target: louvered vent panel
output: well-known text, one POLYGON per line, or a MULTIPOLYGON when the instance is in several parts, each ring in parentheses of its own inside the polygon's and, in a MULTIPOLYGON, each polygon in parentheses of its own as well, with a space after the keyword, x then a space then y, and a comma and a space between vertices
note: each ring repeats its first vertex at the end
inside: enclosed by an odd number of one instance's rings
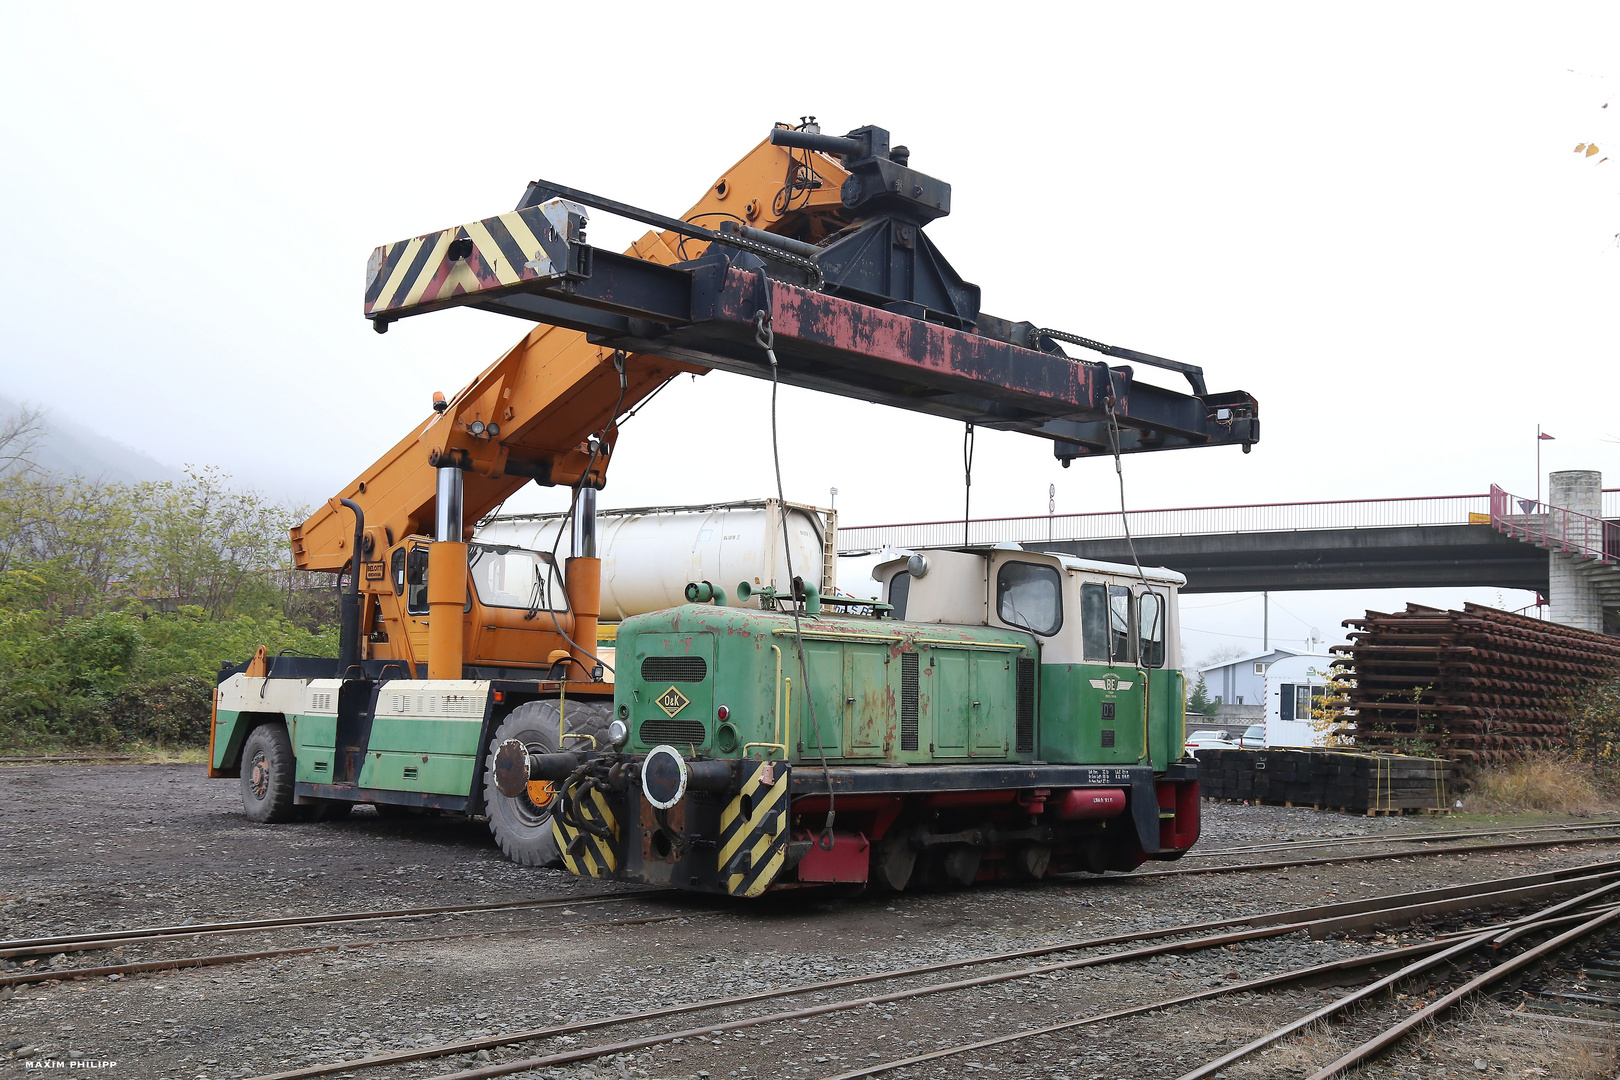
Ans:
POLYGON ((697 720, 660 717, 653 717, 641 722, 639 736, 642 743, 650 746, 667 743, 675 746, 700 745, 706 740, 706 730, 703 723, 697 720))
POLYGON ((904 653, 901 657, 901 750, 914 751, 919 748, 919 658, 917 653, 904 653))
POLYGON ((1016 748, 1019 753, 1033 752, 1035 748, 1035 725, 1036 703, 1035 685, 1036 665, 1034 659, 1020 658, 1017 662, 1016 748))
POLYGON ((703 681, 707 674, 707 664, 702 656, 648 656, 643 659, 641 666, 641 676, 644 681, 655 682, 677 682, 694 683, 703 681))

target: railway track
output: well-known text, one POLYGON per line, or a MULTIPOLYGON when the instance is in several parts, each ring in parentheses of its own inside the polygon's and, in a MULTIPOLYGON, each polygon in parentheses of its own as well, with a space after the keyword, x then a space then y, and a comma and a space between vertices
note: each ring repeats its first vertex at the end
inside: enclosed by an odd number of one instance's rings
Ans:
MULTIPOLYGON (((0 941, 0 959, 99 950, 134 944, 275 930, 424 918, 445 914, 464 914, 644 900, 674 895, 665 890, 634 890, 568 900, 520 901, 229 921, 76 934, 0 941)), ((390 939, 376 939, 138 961, 119 964, 0 975, 1 986, 232 964, 341 949, 445 940, 458 935, 431 935, 390 939)), ((1620 842, 1620 836, 1584 837, 1370 853, 1299 860, 1230 864, 1133 873, 1104 879, 1087 876, 1081 880, 1136 880, 1192 874, 1253 872, 1401 858, 1480 853, 1596 842, 1620 842)), ((1469 838, 1558 830, 1581 830, 1620 826, 1618 821, 1575 826, 1535 826, 1520 830, 1496 830, 1462 833, 1469 838)), ((619 926, 716 913, 712 910, 690 912, 666 918, 618 921, 619 926)), ((1248 849, 1223 849, 1222 853, 1287 850, 1291 845, 1262 845, 1248 849)), ((1427 841, 1438 836, 1454 840, 1456 832, 1405 838, 1401 841, 1427 841)), ((537 932, 549 927, 485 932, 499 934, 537 932)), ((1312 840, 1297 845, 1308 848, 1336 842, 1332 840, 1312 840)), ((1384 838, 1360 838, 1374 844, 1384 838)))
POLYGON ((114 931, 101 931, 0 941, 0 959, 117 947, 123 945, 202 936, 231 934, 270 929, 281 929, 413 919, 442 915, 550 908, 624 902, 674 895, 668 890, 648 890, 642 889, 558 899, 542 899, 489 903, 364 911, 174 925, 114 931))
POLYGON ((1184 855, 1186 859, 1210 858, 1327 846, 1348 846, 1397 843, 1442 842, 1550 832, 1576 832, 1620 827, 1620 817, 1587 823, 1557 823, 1488 830, 1440 830, 1407 836, 1385 835, 1370 837, 1358 834, 1339 837, 1320 837, 1307 840, 1285 841, 1229 848, 1195 849, 1184 855))
MULTIPOLYGON (((1226 1055, 1184 1074, 1178 1080, 1203 1080, 1255 1052, 1402 981, 1484 946, 1499 931, 1539 932, 1575 921, 1581 924, 1536 948, 1517 967, 1620 919, 1620 905, 1608 905, 1592 917, 1555 915, 1572 901, 1510 923, 1476 932, 1446 935, 1430 943, 1383 950, 1358 957, 1316 965, 1126 1009, 1102 1013, 862 1067, 832 1075, 826 1080, 855 1080, 1082 1027, 1170 1009, 1208 999, 1263 990, 1311 978, 1400 961, 1411 961, 1392 974, 1371 980, 1356 991, 1226 1055)), ((1395 1039, 1392 1028, 1374 1047, 1372 1041, 1312 1076, 1310 1080, 1327 1080, 1395 1039)), ((477 1076, 495 1075, 484 1071, 453 1073, 433 1080, 470 1080, 477 1076)), ((1609 885, 1576 899, 1582 903, 1613 891, 1618 885, 1609 885)), ((1464 995, 1457 991, 1446 1004, 1453 1004, 1464 995)), ((1418 1024, 1403 1022, 1401 1034, 1418 1024)), ((1469 984, 1470 991, 1481 981, 1476 979, 1469 984)))
MULTIPOLYGON (((857 1069, 839 1077, 867 1076, 1069 1028, 1164 1010, 1179 1004, 1266 989, 1317 976, 1439 955, 1449 959, 1465 944, 1475 948, 1495 935, 1539 932, 1573 918, 1572 909, 1620 893, 1620 862, 1603 862, 1540 874, 1491 879, 1467 885, 1066 941, 900 969, 792 985, 582 1021, 523 1030, 265 1074, 256 1080, 298 1080, 443 1058, 598 1031, 628 1028, 678 1016, 717 1011, 723 1019, 677 1030, 637 1034, 587 1046, 576 1046, 448 1074, 440 1080, 478 1080, 532 1069, 572 1064, 697 1039, 1018 981, 1046 978, 1080 969, 1135 963, 1172 953, 1191 953, 1304 932, 1314 937, 1577 893, 1577 897, 1463 936, 1386 949, 1173 998, 857 1069), (890 982, 903 984, 898 988, 737 1019, 738 1010, 768 1001, 845 992, 849 987, 890 982), (1001 967, 965 978, 904 985, 942 972, 1001 967), (1030 966, 1007 966, 1066 953, 1084 954, 1030 966), (1150 943, 1108 953, 1096 950, 1139 942, 1150 943)), ((1620 904, 1609 909, 1620 917, 1620 904)))

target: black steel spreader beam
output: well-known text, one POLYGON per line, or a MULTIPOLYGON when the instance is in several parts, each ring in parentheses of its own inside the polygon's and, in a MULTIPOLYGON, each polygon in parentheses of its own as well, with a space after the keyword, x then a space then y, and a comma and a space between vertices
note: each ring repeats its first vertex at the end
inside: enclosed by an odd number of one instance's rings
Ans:
POLYGON ((1222 445, 1249 447, 1259 439, 1258 405, 1247 392, 1207 393, 1201 368, 980 312, 978 287, 964 282, 920 231, 929 220, 949 212, 950 186, 909 168, 904 148, 890 146, 887 131, 867 127, 840 138, 777 129, 774 140, 840 154, 851 174, 841 195, 856 224, 817 247, 753 229, 718 232, 558 184, 536 180, 514 212, 379 248, 373 258, 365 312, 379 332, 402 317, 463 305, 584 332, 598 344, 761 378, 770 378, 759 318, 763 311, 783 383, 1049 439, 1064 464, 1076 457, 1222 445), (585 240, 587 205, 709 243, 704 256, 668 267, 594 248, 585 240), (1183 393, 1136 381, 1133 367, 1067 356, 1056 341, 1180 373, 1195 391, 1183 393))

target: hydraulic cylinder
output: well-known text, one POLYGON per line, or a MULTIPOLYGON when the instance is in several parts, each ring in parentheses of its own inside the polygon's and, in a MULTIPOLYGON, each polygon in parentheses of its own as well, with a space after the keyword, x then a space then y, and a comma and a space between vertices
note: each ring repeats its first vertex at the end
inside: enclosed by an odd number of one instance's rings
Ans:
POLYGON ((570 558, 566 568, 566 589, 573 620, 571 636, 576 647, 571 651, 587 677, 594 667, 600 611, 601 576, 601 562, 596 556, 596 522, 597 490, 587 485, 580 488, 575 504, 570 558))
POLYGON ((437 470, 435 517, 435 542, 429 545, 427 593, 429 612, 428 643, 428 677, 432 679, 460 679, 463 675, 464 629, 464 610, 466 605, 468 553, 463 537, 462 508, 462 473, 455 467, 442 467, 437 470))

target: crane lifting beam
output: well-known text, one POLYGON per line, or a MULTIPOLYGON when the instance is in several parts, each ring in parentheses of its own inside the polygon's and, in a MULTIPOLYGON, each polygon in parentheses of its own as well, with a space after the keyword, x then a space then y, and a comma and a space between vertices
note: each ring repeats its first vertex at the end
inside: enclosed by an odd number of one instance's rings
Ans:
MULTIPOLYGON (((1067 356, 1044 331, 973 311, 973 322, 900 299, 879 306, 864 296, 832 295, 806 245, 779 243, 758 233, 719 233, 556 185, 536 181, 525 201, 539 200, 514 212, 378 248, 372 258, 365 313, 380 333, 401 317, 465 305, 586 333, 594 344, 762 378, 771 377, 757 325, 761 311, 766 314, 783 383, 1051 439, 1061 460, 1114 450, 1107 410, 1112 403, 1121 453, 1236 444, 1246 451, 1259 437, 1258 403, 1248 393, 1181 393, 1136 380, 1133 368, 1067 356), (584 238, 589 212, 580 200, 708 242, 704 256, 668 266, 591 247, 584 238)), ((1184 373, 1200 392, 1204 385, 1200 369, 1125 350, 1109 350, 1184 373)))

